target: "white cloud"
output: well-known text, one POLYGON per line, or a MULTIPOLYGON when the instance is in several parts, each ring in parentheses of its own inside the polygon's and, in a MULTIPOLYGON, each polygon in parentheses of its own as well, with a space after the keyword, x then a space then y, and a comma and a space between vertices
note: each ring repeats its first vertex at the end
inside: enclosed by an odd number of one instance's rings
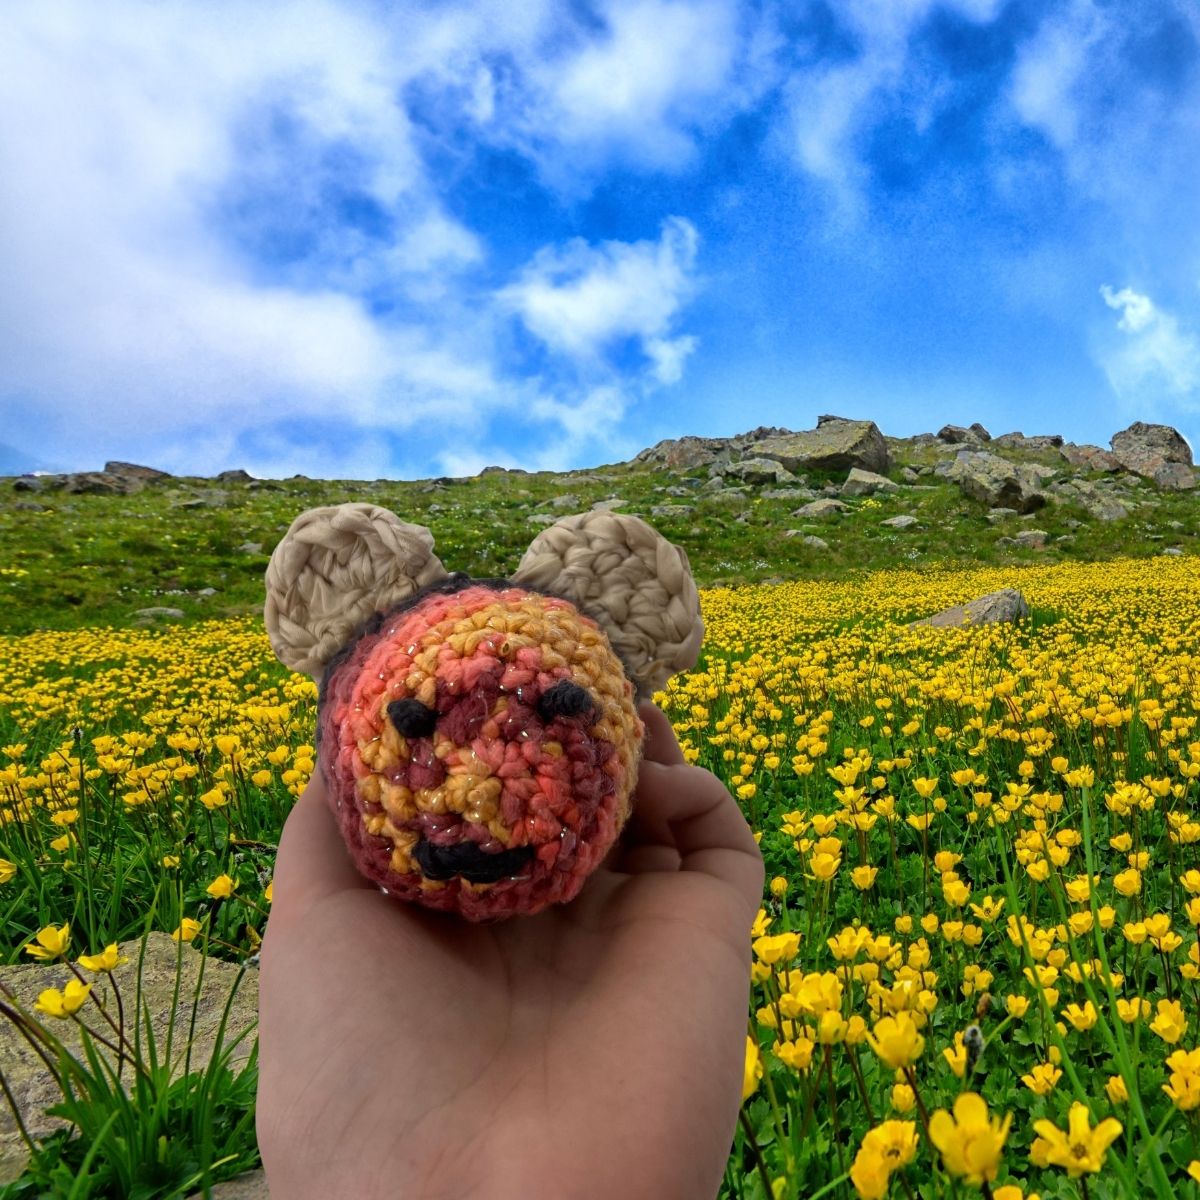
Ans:
POLYGON ((1183 329, 1175 316, 1159 309, 1148 296, 1128 287, 1118 290, 1104 284, 1099 291, 1108 307, 1121 313, 1116 326, 1123 336, 1107 339, 1099 352, 1099 360, 1115 392, 1124 400, 1153 406, 1163 399, 1200 399, 1200 339, 1183 329))
POLYGON ((653 361, 670 374, 672 358, 679 362, 696 344, 668 346, 664 338, 691 292, 699 236, 691 222, 674 216, 663 223, 659 240, 629 243, 608 241, 595 248, 580 239, 540 251, 515 282, 501 291, 499 301, 516 312, 527 328, 551 349, 587 361, 623 339, 635 338, 653 361))
POLYGON ((559 166, 581 187, 579 166, 616 157, 654 169, 686 161, 696 140, 744 103, 745 42, 733 0, 612 0, 593 29, 578 25, 550 0, 493 0, 374 8, 321 0, 247 6, 226 0, 196 7, 117 0, 102 10, 84 0, 0 8, 0 359, 5 438, 66 463, 92 463, 99 451, 199 472, 238 457, 249 469, 312 473, 323 452, 341 473, 358 452, 363 473, 378 473, 387 434, 435 418, 486 439, 489 420, 522 404, 528 390, 556 397, 541 411, 556 438, 572 402, 586 411, 612 374, 604 355, 624 339, 641 347, 649 366, 636 388, 677 381, 696 341, 676 328, 694 284, 695 228, 671 219, 657 242, 576 244, 548 253, 507 288, 497 289, 488 243, 453 215, 422 153, 406 90, 432 78, 464 89, 472 131, 559 166), (568 386, 559 377, 527 380, 503 339, 515 305, 533 333, 563 354, 589 360, 588 377, 568 386), (319 423, 331 414, 363 431, 358 449, 302 448, 269 432, 281 419, 319 423), (377 215, 376 227, 338 219, 329 184, 354 187, 349 199, 377 215))

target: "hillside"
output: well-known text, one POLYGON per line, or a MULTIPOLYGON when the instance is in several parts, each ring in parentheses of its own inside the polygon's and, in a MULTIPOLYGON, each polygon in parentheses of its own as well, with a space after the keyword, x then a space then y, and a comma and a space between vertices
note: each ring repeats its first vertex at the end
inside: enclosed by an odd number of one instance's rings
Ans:
POLYGON ((111 463, 101 472, 0 481, 0 632, 199 619, 259 611, 262 600, 262 574, 274 544, 300 510, 358 500, 383 505, 431 529, 446 565, 481 576, 511 573, 536 531, 560 516, 601 506, 642 516, 687 550, 698 581, 706 587, 786 579, 836 579, 893 565, 1002 564, 1195 552, 1200 534, 1190 450, 1174 429, 1137 424, 1114 436, 1113 451, 1072 445, 1055 436, 990 435, 980 427, 952 427, 906 439, 888 438, 871 423, 824 416, 811 432, 761 428, 731 439, 681 438, 647 449, 630 462, 559 474, 487 469, 477 477, 402 481, 255 480, 238 471, 213 479, 176 477, 132 464, 111 463))

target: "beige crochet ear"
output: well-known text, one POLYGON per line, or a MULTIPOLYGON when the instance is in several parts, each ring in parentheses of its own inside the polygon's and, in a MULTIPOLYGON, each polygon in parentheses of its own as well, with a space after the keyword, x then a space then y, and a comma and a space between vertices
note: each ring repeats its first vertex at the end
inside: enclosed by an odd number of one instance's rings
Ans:
POLYGON ((297 517, 273 553, 266 572, 265 624, 274 652, 287 667, 319 678, 325 666, 362 623, 376 611, 385 611, 448 573, 433 552, 433 536, 427 528, 401 521, 394 513, 376 505, 354 503, 308 510, 297 517))
POLYGON ((662 688, 672 675, 695 665, 703 635, 698 595, 685 552, 637 517, 594 511, 564 518, 540 533, 525 553, 513 579, 521 585, 564 596, 601 625, 643 696, 662 688))

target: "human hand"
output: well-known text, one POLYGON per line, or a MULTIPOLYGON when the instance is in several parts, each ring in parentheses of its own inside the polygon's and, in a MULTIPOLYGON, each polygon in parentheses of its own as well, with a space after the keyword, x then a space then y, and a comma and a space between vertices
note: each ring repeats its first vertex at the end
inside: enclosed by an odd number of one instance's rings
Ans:
POLYGON ((478 925, 395 901, 356 871, 339 835, 318 770, 285 824, 278 855, 271 914, 261 955, 258 1138, 272 1196, 284 1200, 308 1197, 507 1198, 713 1197, 724 1172, 740 1104, 749 990, 750 927, 761 900, 765 872, 756 842, 728 790, 708 771, 687 765, 666 716, 647 704, 645 748, 632 816, 620 841, 573 902, 501 923, 478 925))

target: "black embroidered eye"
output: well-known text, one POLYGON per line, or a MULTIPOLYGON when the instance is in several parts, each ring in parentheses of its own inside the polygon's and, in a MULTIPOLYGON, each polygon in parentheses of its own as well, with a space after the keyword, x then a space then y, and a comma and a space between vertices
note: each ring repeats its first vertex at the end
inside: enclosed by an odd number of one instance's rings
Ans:
POLYGON ((537 709, 542 719, 547 722, 559 716, 570 718, 582 716, 594 707, 591 696, 584 688, 570 680, 562 680, 554 684, 543 693, 538 702, 537 709))
POLYGON ((406 738, 429 737, 434 731, 437 715, 434 711, 415 699, 407 698, 390 702, 386 708, 389 719, 398 732, 406 738))

